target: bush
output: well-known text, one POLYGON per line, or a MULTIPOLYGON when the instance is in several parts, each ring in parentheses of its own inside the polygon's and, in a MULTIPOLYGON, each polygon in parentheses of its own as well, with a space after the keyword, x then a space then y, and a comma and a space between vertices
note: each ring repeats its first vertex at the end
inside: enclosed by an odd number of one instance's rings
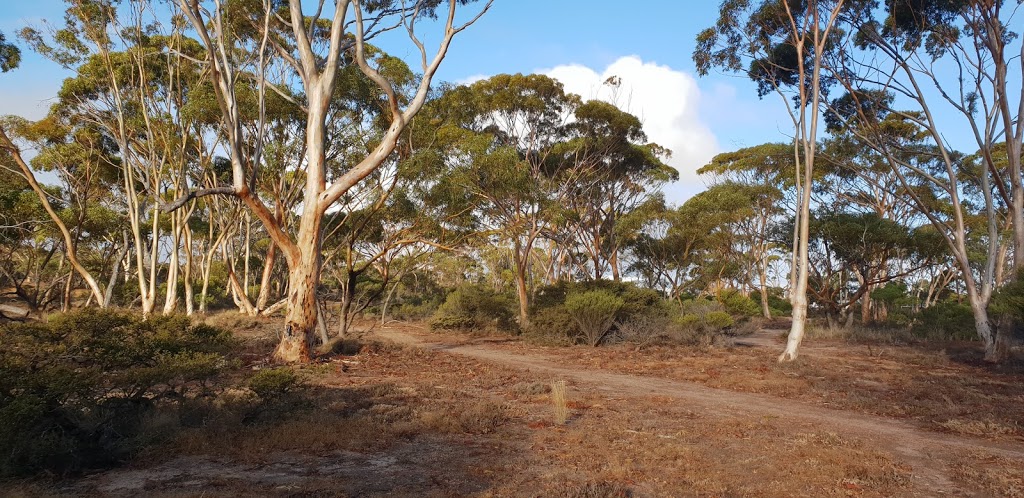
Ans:
POLYGON ((716 300, 722 304, 727 312, 735 316, 751 317, 761 315, 761 310, 759 301, 754 301, 751 296, 746 296, 734 289, 724 289, 717 294, 716 300))
POLYGON ((996 332, 1000 340, 1015 338, 1020 339, 1024 333, 1024 271, 1020 271, 1016 278, 995 292, 991 299, 989 307, 989 313, 996 328, 996 332))
POLYGON ((921 311, 915 325, 912 330, 915 335, 930 340, 976 340, 977 336, 973 314, 969 306, 950 301, 937 303, 921 311))
POLYGON ((47 323, 9 324, 0 327, 0 340, 5 345, 0 351, 0 477, 34 474, 40 471, 68 473, 118 462, 137 450, 157 407, 178 402, 188 394, 208 392, 208 382, 229 364, 224 355, 233 344, 228 333, 207 325, 192 325, 187 318, 179 316, 155 316, 145 321, 132 313, 91 309, 55 316, 47 323))
POLYGON ((606 290, 596 290, 579 293, 570 293, 565 300, 564 307, 577 326, 583 340, 590 346, 597 346, 609 331, 615 320, 616 315, 625 303, 623 299, 606 290))
POLYGON ((494 330, 506 332, 515 331, 514 311, 515 307, 513 300, 507 296, 495 292, 489 288, 479 284, 464 284, 449 294, 445 301, 436 311, 430 325, 432 329, 455 330, 494 330))
POLYGON ((266 369, 257 371, 249 380, 249 388, 263 401, 271 402, 280 398, 301 386, 301 380, 294 370, 286 367, 266 369))
POLYGON ((683 301, 681 309, 681 315, 676 321, 677 327, 673 330, 672 337, 675 341, 688 345, 699 346, 706 346, 712 344, 715 338, 735 324, 733 317, 726 310, 722 303, 699 298, 698 299, 683 301))
POLYGON ((545 345, 558 346, 566 346, 572 343, 572 338, 577 337, 579 333, 576 324, 562 304, 541 308, 535 311, 531 317, 529 326, 524 332, 525 338, 533 342, 545 345))
POLYGON ((611 332, 615 332, 619 324, 626 323, 634 317, 671 308, 656 290, 639 288, 634 283, 597 280, 598 281, 574 282, 560 281, 552 285, 540 287, 535 296, 530 315, 530 326, 525 332, 528 338, 542 343, 564 345, 584 335, 564 305, 569 295, 597 291, 608 292, 624 302, 615 314, 613 322, 615 325, 611 332))
POLYGON ((670 336, 671 330, 675 325, 674 310, 666 309, 662 309, 634 315, 625 322, 618 324, 619 335, 622 340, 635 345, 638 350, 650 345, 657 343, 670 336))
POLYGON ((773 317, 787 316, 791 316, 792 312, 792 304, 789 299, 783 297, 781 289, 775 288, 769 288, 768 301, 770 311, 773 317))

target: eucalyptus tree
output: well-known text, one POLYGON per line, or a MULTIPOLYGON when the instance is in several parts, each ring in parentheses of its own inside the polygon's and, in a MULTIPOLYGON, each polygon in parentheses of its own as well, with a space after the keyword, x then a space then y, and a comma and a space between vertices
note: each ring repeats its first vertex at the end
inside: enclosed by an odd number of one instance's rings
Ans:
MULTIPOLYGON (((184 111, 186 96, 192 89, 203 84, 203 74, 193 61, 202 51, 202 47, 182 35, 182 26, 171 11, 171 23, 164 23, 144 2, 129 2, 119 9, 114 3, 102 0, 74 0, 69 2, 64 25, 52 31, 49 37, 35 29, 27 28, 20 34, 39 53, 76 72, 62 85, 57 106, 60 112, 99 129, 116 144, 120 170, 122 209, 130 228, 136 275, 143 314, 153 313, 157 305, 162 233, 166 225, 158 207, 165 194, 171 196, 189 190, 188 170, 194 158, 191 116, 184 111)), ((164 312, 174 311, 177 300, 178 261, 180 241, 192 210, 191 204, 188 210, 169 216, 172 244, 164 312)))
POLYGON ((706 75, 714 66, 732 72, 744 72, 757 84, 760 97, 774 92, 783 98, 794 126, 795 185, 798 193, 797 216, 794 226, 791 284, 791 300, 793 304, 793 320, 786 347, 778 361, 794 361, 805 330, 807 317, 808 245, 811 196, 820 108, 824 85, 822 79, 823 54, 830 43, 838 16, 844 8, 845 0, 762 0, 753 5, 748 1, 724 1, 716 25, 701 32, 693 55, 699 74, 706 75))
MULTIPOLYGON (((63 113, 59 106, 55 106, 49 115, 36 123, 26 123, 19 131, 38 152, 30 162, 34 170, 55 174, 60 184, 64 207, 60 212, 72 234, 71 245, 66 250, 81 256, 87 266, 98 275, 102 275, 105 268, 109 268, 108 280, 102 301, 97 304, 108 307, 112 298, 112 289, 116 284, 121 263, 130 247, 121 240, 121 221, 114 198, 109 193, 117 189, 119 169, 116 146, 103 131, 87 122, 79 122, 76 115, 63 113)), ((71 293, 75 276, 73 268, 66 281, 62 310, 71 307, 71 293)))
POLYGON ((38 199, 40 205, 61 234, 67 260, 72 267, 81 277, 88 287, 93 300, 102 306, 107 302, 104 298, 104 294, 92 272, 81 262, 75 249, 76 245, 74 236, 50 199, 52 195, 38 182, 32 169, 22 156, 21 150, 8 135, 4 125, 0 125, 0 150, 3 154, 0 159, 4 163, 3 167, 11 171, 17 171, 28 184, 38 199))
MULTIPOLYGON (((784 223, 785 219, 795 214, 796 201, 792 178, 789 173, 794 167, 794 158, 792 146, 780 143, 769 143, 716 155, 709 163, 698 170, 698 174, 711 176, 714 182, 727 184, 749 199, 750 215, 737 221, 735 227, 745 244, 743 253, 757 274, 762 314, 767 318, 771 317, 768 299, 768 281, 771 265, 777 258, 776 252, 781 244, 776 235, 776 228, 784 223)), ((816 179, 820 176, 820 172, 815 174, 816 179)))
POLYGON ((553 233, 552 226, 563 205, 581 187, 582 170, 578 168, 573 156, 562 149, 570 135, 571 117, 580 104, 579 96, 565 93, 561 84, 545 75, 497 75, 469 86, 452 88, 431 105, 431 118, 438 121, 433 158, 423 153, 420 160, 437 162, 436 170, 446 172, 442 180, 435 185, 432 196, 450 203, 452 212, 462 211, 472 218, 477 230, 503 248, 510 248, 514 284, 518 295, 520 323, 525 325, 528 321, 530 288, 528 280, 536 243, 553 233))
POLYGON ((838 102, 839 114, 846 116, 847 129, 883 156, 902 182, 924 181, 951 206, 950 216, 927 209, 927 201, 913 199, 944 239, 963 277, 978 335, 985 347, 988 361, 998 361, 1006 355, 1006 335, 994 330, 988 316, 988 300, 998 283, 1002 223, 999 206, 1005 204, 1013 242, 1014 268, 1024 263, 1024 213, 1024 191, 1020 167, 1021 145, 1024 129, 1021 119, 1024 91, 1013 85, 1011 74, 1020 71, 1022 60, 1012 47, 1018 35, 1009 29, 1019 8, 1005 8, 1003 0, 982 1, 957 0, 945 2, 889 2, 884 9, 874 9, 844 19, 847 34, 833 49, 829 62, 835 80, 845 88, 847 103, 838 102), (971 203, 964 198, 964 186, 974 181, 964 177, 964 159, 945 141, 947 120, 940 122, 936 116, 941 108, 953 109, 981 151, 976 160, 982 167, 975 177, 980 198, 980 212, 975 213, 971 203), (986 219, 982 270, 972 268, 968 221, 977 214, 986 219), (906 159, 905 144, 887 139, 898 125, 909 129, 905 134, 916 135, 910 147, 927 153, 934 159, 921 163, 906 159), (953 71, 957 78, 945 78, 942 71, 953 71), (1007 145, 1000 152, 997 146, 1001 139, 1007 145))
POLYGON ((189 195, 164 207, 169 210, 178 208, 189 199, 209 195, 235 195, 261 221, 276 246, 280 249, 289 269, 286 324, 274 356, 283 362, 308 362, 317 322, 317 291, 320 274, 324 214, 354 186, 384 163, 395 148, 399 137, 426 101, 430 84, 455 36, 477 20, 490 6, 490 1, 461 25, 455 21, 457 6, 469 3, 450 0, 442 10, 440 0, 370 2, 345 0, 334 3, 332 14, 321 1, 309 17, 301 1, 273 2, 244 6, 239 2, 201 2, 197 0, 178 0, 178 4, 207 52, 203 61, 212 75, 231 159, 231 185, 191 191, 189 195), (281 225, 254 187, 264 141, 262 125, 250 132, 238 109, 237 86, 247 84, 257 88, 260 99, 275 88, 267 83, 265 72, 271 56, 285 60, 303 97, 299 102, 305 115, 305 158, 295 169, 304 171, 302 203, 294 234, 281 225), (330 103, 338 82, 339 70, 352 65, 384 96, 387 129, 369 154, 353 154, 344 161, 346 169, 330 176, 328 169, 326 130, 330 103), (419 56, 421 76, 411 99, 401 100, 380 59, 371 59, 366 42, 380 32, 404 28, 419 56), (442 37, 435 51, 429 51, 417 33, 417 26, 443 13, 442 37))
MULTIPOLYGON (((817 302, 825 311, 830 324, 837 318, 847 325, 852 323, 852 308, 858 301, 862 301, 862 312, 868 301, 865 296, 891 282, 904 279, 929 266, 944 254, 941 243, 927 226, 915 228, 904 225, 871 212, 828 211, 820 213, 812 220, 811 241, 814 248, 811 253, 812 265, 811 292, 817 302)), ((865 325, 872 317, 866 313, 861 315, 865 325)))
POLYGON ((0 31, 0 73, 5 73, 14 69, 20 64, 21 53, 19 48, 12 43, 7 42, 4 34, 0 31))
POLYGON ((649 143, 639 118, 607 102, 592 100, 582 104, 573 111, 573 122, 569 125, 570 139, 556 148, 556 154, 562 154, 561 162, 574 165, 573 169, 581 174, 572 187, 576 190, 565 199, 572 214, 564 218, 573 222, 566 227, 591 260, 593 279, 602 279, 608 270, 615 281, 620 279, 620 252, 638 232, 649 212, 664 203, 660 190, 665 183, 678 179, 678 172, 663 162, 671 152, 655 143, 649 143))

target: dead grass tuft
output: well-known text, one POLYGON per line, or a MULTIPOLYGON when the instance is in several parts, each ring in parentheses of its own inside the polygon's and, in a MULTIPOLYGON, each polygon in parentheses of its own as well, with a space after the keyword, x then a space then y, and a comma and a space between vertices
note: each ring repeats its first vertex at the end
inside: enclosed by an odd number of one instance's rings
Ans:
POLYGON ((554 420, 557 425, 564 425, 567 421, 569 417, 569 412, 567 396, 567 387, 564 379, 551 384, 551 392, 550 397, 554 414, 554 420))
POLYGON ((989 438, 998 438, 1008 436, 1012 436, 1020 433, 1020 428, 996 421, 990 420, 981 420, 951 419, 937 424, 943 428, 954 433, 989 438))
POLYGON ((567 498, 626 498, 634 496, 630 488, 618 483, 605 481, 598 481, 579 484, 572 484, 568 485, 557 494, 567 498))
POLYGON ((989 455, 973 454, 964 456, 950 466, 951 477, 955 481, 969 488, 979 489, 986 496, 1024 497, 1024 469, 1019 462, 989 455))

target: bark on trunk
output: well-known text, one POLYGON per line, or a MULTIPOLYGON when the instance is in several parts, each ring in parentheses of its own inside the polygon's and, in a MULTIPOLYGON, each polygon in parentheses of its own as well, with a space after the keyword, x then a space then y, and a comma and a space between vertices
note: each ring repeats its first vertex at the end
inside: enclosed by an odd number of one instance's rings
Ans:
POLYGON ((519 303, 519 326, 524 328, 528 326, 529 316, 529 294, 527 286, 524 264, 519 262, 517 257, 515 277, 517 296, 519 303))
POLYGON ((759 291, 762 310, 762 313, 765 319, 772 319, 768 298, 767 279, 764 271, 763 270, 759 272, 760 287, 759 291))
MULTIPOLYGON (((286 363, 305 363, 310 361, 312 348, 316 332, 318 309, 316 303, 316 291, 319 281, 319 267, 311 264, 299 264, 289 271, 289 284, 286 323, 279 343, 273 355, 275 360, 286 363)), ((309 258, 308 251, 303 250, 303 259, 309 258)))
POLYGON ((276 244, 271 241, 265 257, 264 268, 261 276, 260 285, 260 290, 257 298, 256 307, 261 313, 266 308, 270 295, 270 280, 272 276, 276 257, 276 244))

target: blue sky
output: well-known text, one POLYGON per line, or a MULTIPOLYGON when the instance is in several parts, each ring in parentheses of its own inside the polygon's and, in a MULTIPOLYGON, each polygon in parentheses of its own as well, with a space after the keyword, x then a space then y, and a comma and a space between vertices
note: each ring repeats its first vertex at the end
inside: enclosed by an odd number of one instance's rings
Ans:
MULTIPOLYGON (((568 89, 587 97, 601 96, 598 85, 607 75, 618 75, 630 86, 625 107, 642 118, 651 139, 676 151, 670 163, 683 174, 680 182, 667 188, 668 199, 678 202, 703 189, 703 180, 692 173, 716 153, 767 142, 787 140, 792 127, 778 97, 757 98, 754 85, 741 76, 714 74, 698 79, 691 58, 696 34, 716 21, 719 1, 646 0, 641 9, 606 0, 496 0, 490 12, 457 37, 440 71, 438 80, 464 82, 500 73, 543 72, 562 79, 568 89)), ((0 76, 0 113, 40 117, 45 111, 47 99, 52 99, 65 75, 58 67, 25 50, 22 68, 0 76)), ((10 40, 18 29, 46 18, 59 23, 65 7, 60 0, 8 1, 0 12, 0 29, 10 40)), ((400 31, 375 41, 388 51, 413 63, 417 60, 412 46, 400 31)), ((424 25, 425 41, 438 38, 424 25)), ((479 7, 470 5, 466 13, 479 7)))

